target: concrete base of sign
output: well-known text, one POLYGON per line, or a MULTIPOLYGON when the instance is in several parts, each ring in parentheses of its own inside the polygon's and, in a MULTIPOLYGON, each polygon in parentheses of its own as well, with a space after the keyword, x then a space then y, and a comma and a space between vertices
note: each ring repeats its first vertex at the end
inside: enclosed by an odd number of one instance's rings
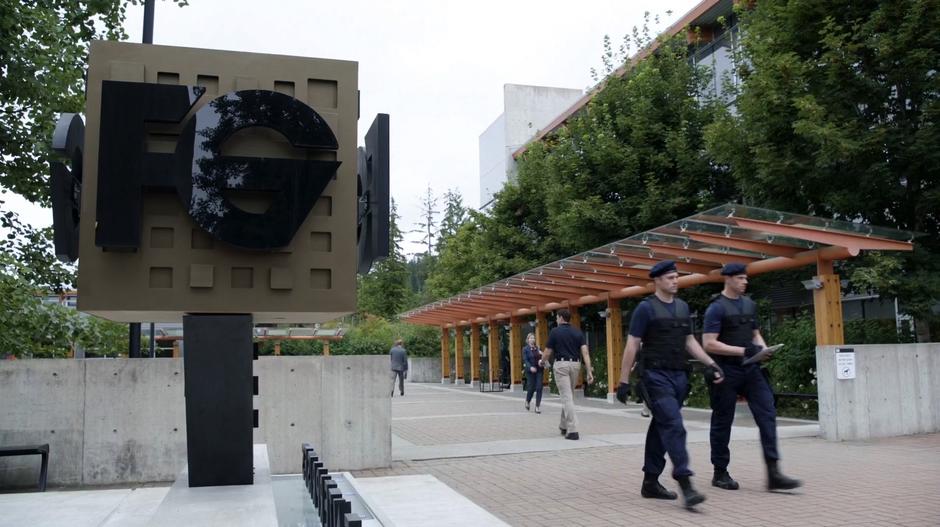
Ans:
POLYGON ((266 445, 258 444, 253 446, 254 471, 254 485, 239 485, 190 488, 187 483, 188 479, 187 469, 183 470, 154 514, 149 524, 150 527, 178 527, 184 525, 219 526, 233 527, 242 526, 266 526, 277 527, 278 523, 272 486, 266 445))

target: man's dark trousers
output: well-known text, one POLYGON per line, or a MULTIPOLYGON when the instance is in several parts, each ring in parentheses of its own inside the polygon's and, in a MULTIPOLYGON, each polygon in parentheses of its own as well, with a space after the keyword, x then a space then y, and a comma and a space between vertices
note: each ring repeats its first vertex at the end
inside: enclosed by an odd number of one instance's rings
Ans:
POLYGON ((772 391, 759 366, 755 364, 744 366, 726 363, 721 365, 726 377, 722 383, 710 385, 710 395, 712 412, 710 437, 711 451, 711 461, 715 468, 727 470, 730 460, 729 443, 738 394, 745 395, 752 414, 758 427, 765 461, 780 460, 777 446, 776 415, 772 391))
POLYGON ((392 394, 394 394, 396 377, 398 381, 399 390, 402 395, 404 394, 404 378, 407 370, 402 371, 400 370, 392 370, 392 394))
POLYGON ((680 370, 648 369, 643 373, 642 381, 650 399, 649 405, 652 416, 646 439, 644 472, 658 477, 665 469, 665 456, 667 452, 673 464, 673 477, 677 478, 694 475, 689 468, 689 458, 686 446, 686 433, 680 412, 682 403, 689 391, 688 373, 680 370))

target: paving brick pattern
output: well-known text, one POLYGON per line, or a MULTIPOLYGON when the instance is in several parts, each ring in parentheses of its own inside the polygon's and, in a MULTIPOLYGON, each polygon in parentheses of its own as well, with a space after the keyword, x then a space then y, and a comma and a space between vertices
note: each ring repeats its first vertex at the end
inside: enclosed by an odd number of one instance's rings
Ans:
MULTIPOLYGON (((708 443, 689 444, 695 483, 709 498, 695 513, 687 511, 674 502, 641 499, 639 492, 644 447, 637 445, 418 461, 395 462, 391 468, 356 472, 359 477, 430 473, 505 521, 516 526, 684 526, 719 525, 724 527, 783 526, 940 526, 940 433, 866 442, 834 443, 815 438, 782 439, 783 471, 806 482, 804 487, 793 493, 769 493, 764 490, 765 475, 758 441, 733 441, 731 474, 743 485, 739 491, 725 491, 711 487, 708 443)), ((543 406, 543 414, 502 415, 521 403, 510 395, 503 401, 472 394, 419 387, 411 390, 412 398, 394 399, 393 433, 416 444, 462 443, 546 436, 556 433, 558 409, 543 406)), ((637 418, 634 411, 617 413, 600 404, 598 413, 582 412, 582 434, 633 431, 636 425, 644 429, 648 421, 637 418)), ((707 421, 700 415, 694 415, 689 424, 697 428, 707 421)), ((676 488, 668 474, 661 479, 668 488, 676 488)), ((735 425, 747 426, 747 418, 739 417, 735 425)))
MULTIPOLYGON (((740 441, 733 444, 731 473, 743 485, 739 491, 725 491, 709 486, 708 445, 700 443, 689 446, 693 469, 699 474, 694 480, 709 499, 694 512, 685 511, 675 502, 642 499, 639 494, 643 450, 641 446, 617 447, 412 462, 396 462, 392 468, 357 472, 362 477, 430 473, 510 524, 520 526, 615 526, 634 525, 681 526, 718 525, 729 527, 778 526, 940 526, 940 435, 935 434, 861 443, 833 443, 818 439, 800 438, 783 441, 784 469, 787 474, 804 479, 806 486, 791 494, 765 492, 764 473, 757 441, 740 441)), ((661 481, 671 489, 676 485, 666 476, 661 481)))

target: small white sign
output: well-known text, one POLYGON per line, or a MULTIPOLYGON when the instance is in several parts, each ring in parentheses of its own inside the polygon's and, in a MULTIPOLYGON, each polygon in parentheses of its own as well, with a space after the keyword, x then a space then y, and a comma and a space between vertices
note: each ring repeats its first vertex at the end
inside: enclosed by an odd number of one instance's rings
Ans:
POLYGON ((856 378, 856 371, 855 354, 854 349, 848 348, 844 349, 837 349, 835 354, 836 356, 836 369, 837 379, 841 380, 854 379, 856 378))

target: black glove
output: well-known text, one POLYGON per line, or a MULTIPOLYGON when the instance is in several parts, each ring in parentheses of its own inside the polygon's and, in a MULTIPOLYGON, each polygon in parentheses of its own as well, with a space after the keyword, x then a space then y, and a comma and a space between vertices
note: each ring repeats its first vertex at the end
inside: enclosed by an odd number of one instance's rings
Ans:
POLYGON ((616 398, 623 404, 627 404, 627 400, 631 393, 631 388, 629 383, 625 383, 621 382, 618 386, 616 393, 616 398))
POLYGON ((752 343, 750 343, 745 346, 745 357, 749 359, 764 349, 764 347, 760 345, 752 343))
POLYGON ((723 371, 718 364, 713 364, 705 367, 704 372, 704 376, 706 384, 710 384, 720 379, 724 379, 724 375, 723 371))

